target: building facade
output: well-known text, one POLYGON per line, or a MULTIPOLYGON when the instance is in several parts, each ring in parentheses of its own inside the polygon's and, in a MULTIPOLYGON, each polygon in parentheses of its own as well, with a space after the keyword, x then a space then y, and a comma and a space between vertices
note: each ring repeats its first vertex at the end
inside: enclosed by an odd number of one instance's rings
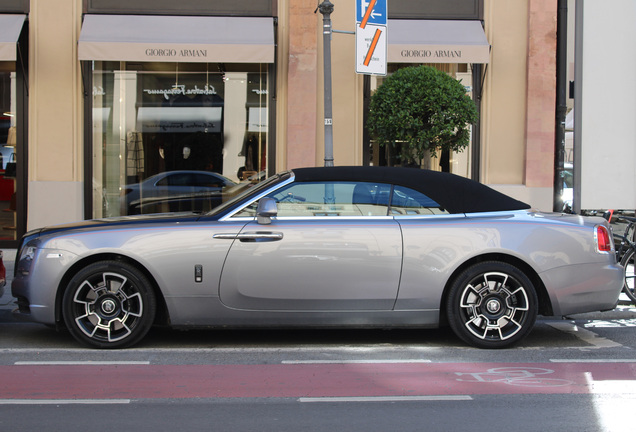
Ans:
MULTIPOLYGON (((324 158, 323 16, 316 11, 316 0, 241 0, 206 2, 183 0, 177 5, 167 0, 0 0, 0 89, 2 108, 0 135, 4 174, 0 180, 0 202, 3 214, 0 247, 14 247, 19 236, 27 229, 90 218, 190 209, 193 204, 141 193, 150 178, 154 189, 188 187, 196 193, 212 190, 226 180, 237 182, 296 167, 322 165, 324 158), (206 172, 224 176, 211 182, 206 172), (180 174, 174 177, 153 177, 167 172, 180 174)), ((552 208, 554 160, 556 23, 557 0, 528 0, 521 2, 499 2, 492 0, 426 1, 388 0, 387 73, 409 65, 425 64, 435 66, 460 80, 479 108, 481 118, 472 128, 471 144, 464 152, 447 156, 449 171, 478 180, 546 211, 552 208)), ((331 52, 334 160, 336 165, 393 164, 390 153, 375 144, 364 128, 370 96, 384 78, 355 73, 356 0, 333 0, 331 52)), ((213 200, 196 200, 199 211, 211 207, 213 200)), ((439 170, 439 160, 431 160, 431 167, 439 170)))

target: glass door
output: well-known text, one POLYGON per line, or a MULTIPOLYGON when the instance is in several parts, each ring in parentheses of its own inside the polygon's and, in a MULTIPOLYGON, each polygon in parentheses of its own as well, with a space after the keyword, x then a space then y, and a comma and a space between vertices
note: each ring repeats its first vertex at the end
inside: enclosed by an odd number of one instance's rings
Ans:
POLYGON ((16 152, 17 144, 17 122, 16 79, 15 62, 0 62, 0 241, 17 240, 17 217, 16 194, 17 156, 16 152))

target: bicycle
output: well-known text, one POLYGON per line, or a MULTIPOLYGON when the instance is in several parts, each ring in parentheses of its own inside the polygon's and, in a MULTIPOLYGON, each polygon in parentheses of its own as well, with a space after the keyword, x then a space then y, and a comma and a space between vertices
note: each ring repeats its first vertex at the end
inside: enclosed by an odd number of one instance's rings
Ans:
POLYGON ((627 224, 623 235, 616 236, 621 239, 620 246, 616 248, 617 260, 624 269, 624 276, 623 291, 631 301, 636 302, 636 228, 636 217, 618 216, 615 220, 625 220, 627 224))

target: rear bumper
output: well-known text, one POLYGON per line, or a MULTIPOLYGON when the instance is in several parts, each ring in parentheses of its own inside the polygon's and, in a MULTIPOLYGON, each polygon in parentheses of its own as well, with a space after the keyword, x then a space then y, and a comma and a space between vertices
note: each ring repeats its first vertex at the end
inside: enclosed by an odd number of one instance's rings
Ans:
POLYGON ((581 264, 552 269, 540 275, 546 286, 552 304, 554 316, 560 316, 581 313, 610 310, 616 308, 623 284, 623 268, 617 264, 600 265, 596 264, 581 264))

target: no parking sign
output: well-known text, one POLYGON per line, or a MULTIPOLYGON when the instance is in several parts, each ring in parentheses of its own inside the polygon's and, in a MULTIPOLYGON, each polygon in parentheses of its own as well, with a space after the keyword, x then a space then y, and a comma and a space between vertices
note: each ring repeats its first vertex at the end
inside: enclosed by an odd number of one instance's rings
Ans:
POLYGON ((387 0, 356 0, 356 72, 361 74, 386 75, 387 67, 387 0))

